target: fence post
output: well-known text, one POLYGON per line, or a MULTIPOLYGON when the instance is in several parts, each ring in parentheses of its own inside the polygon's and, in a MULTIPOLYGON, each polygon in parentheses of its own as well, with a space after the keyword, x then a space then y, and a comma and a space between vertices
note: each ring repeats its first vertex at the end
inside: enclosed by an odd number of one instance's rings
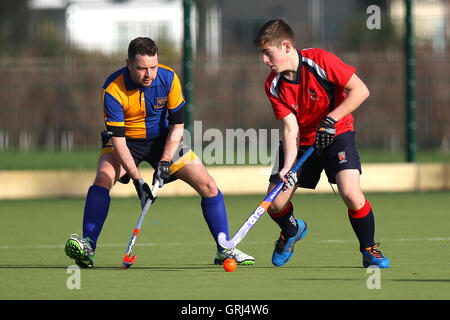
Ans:
POLYGON ((406 27, 405 46, 406 68, 406 113, 407 117, 406 126, 406 137, 407 141, 406 145, 407 159, 408 162, 417 162, 417 149, 416 132, 417 128, 416 117, 416 90, 415 67, 416 65, 415 61, 414 46, 413 13, 412 9, 413 5, 413 0, 405 0, 406 10, 405 21, 406 27))
POLYGON ((184 97, 186 102, 185 109, 185 129, 192 134, 192 124, 193 112, 194 108, 192 99, 193 93, 192 69, 193 65, 192 52, 191 23, 191 14, 192 0, 183 0, 184 22, 183 57, 183 85, 184 97))

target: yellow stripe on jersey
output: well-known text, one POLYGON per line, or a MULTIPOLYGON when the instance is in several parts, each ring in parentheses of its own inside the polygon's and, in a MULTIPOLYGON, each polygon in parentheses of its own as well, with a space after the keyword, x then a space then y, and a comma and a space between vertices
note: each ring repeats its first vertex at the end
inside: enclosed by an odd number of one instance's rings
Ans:
POLYGON ((168 98, 167 107, 169 110, 177 108, 181 104, 185 101, 182 94, 182 90, 179 78, 175 73, 173 79, 172 84, 168 98))
POLYGON ((125 126, 125 122, 118 122, 106 121, 106 124, 109 126, 125 126))

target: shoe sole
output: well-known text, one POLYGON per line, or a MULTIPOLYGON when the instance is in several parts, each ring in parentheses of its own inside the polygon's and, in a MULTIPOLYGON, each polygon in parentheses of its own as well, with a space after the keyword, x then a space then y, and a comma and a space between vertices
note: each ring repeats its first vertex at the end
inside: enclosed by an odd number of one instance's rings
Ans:
POLYGON ((80 248, 77 242, 73 240, 68 240, 66 243, 65 248, 65 252, 68 257, 74 259, 78 260, 84 255, 84 251, 80 248))
POLYGON ((301 240, 304 237, 308 230, 308 226, 306 222, 305 221, 301 221, 303 222, 305 227, 304 228, 300 233, 295 241, 291 244, 292 248, 292 249, 289 256, 283 261, 283 263, 278 265, 272 262, 274 266, 279 267, 284 265, 289 261, 292 256, 294 252, 294 247, 297 241, 301 240))
POLYGON ((93 262, 89 262, 89 264, 86 264, 82 259, 84 256, 84 251, 81 249, 76 241, 69 239, 66 243, 65 248, 65 252, 68 257, 75 260, 75 263, 79 266, 83 268, 92 268, 93 266, 93 262))
POLYGON ((370 261, 364 260, 363 261, 363 267, 366 268, 367 268, 371 266, 375 266, 379 268, 385 269, 390 268, 390 263, 389 261, 386 265, 386 263, 381 263, 383 264, 379 265, 375 263, 371 263, 370 261))
MULTIPOLYGON (((255 263, 255 261, 253 260, 244 260, 246 261, 237 262, 237 265, 242 266, 254 265, 255 263)), ((224 261, 216 258, 214 261, 214 264, 217 265, 223 265, 224 261)))

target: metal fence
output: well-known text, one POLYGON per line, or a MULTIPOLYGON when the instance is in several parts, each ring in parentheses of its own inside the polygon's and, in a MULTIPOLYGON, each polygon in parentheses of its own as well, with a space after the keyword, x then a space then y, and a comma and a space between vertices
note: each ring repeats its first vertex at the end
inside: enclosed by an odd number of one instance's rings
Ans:
MULTIPOLYGON (((193 73, 193 120, 201 120, 203 130, 214 128, 224 132, 228 129, 270 129, 279 127, 264 91, 264 82, 268 72, 252 43, 253 37, 260 25, 267 20, 278 17, 284 18, 293 27, 299 47, 319 47, 334 52, 345 62, 357 68, 357 74, 365 81, 371 92, 369 99, 354 113, 357 138, 362 160, 368 162, 397 162, 406 160, 406 90, 404 32, 404 1, 329 1, 325 0, 307 1, 199 1, 195 2, 191 31, 194 39, 193 73), (369 23, 376 12, 366 9, 373 3, 380 9, 380 28, 371 29, 369 23)), ((68 7, 40 9, 39 2, 30 7, 30 2, 13 1, 17 7, 0 6, 0 169, 17 169, 88 168, 95 167, 99 146, 99 132, 104 128, 101 101, 101 88, 107 76, 125 64, 126 47, 106 52, 98 45, 92 48, 71 42, 67 29, 68 7), (24 30, 16 26, 17 19, 11 10, 21 13, 27 20, 24 30)), ((418 162, 441 162, 450 160, 450 32, 450 2, 437 0, 415 1, 416 106, 418 162)), ((147 25, 144 29, 134 26, 132 21, 121 21, 117 43, 127 43, 134 35, 124 31, 132 30, 156 39, 160 48, 160 62, 171 66, 183 80, 183 59, 180 40, 171 40, 162 21, 158 28, 147 25)), ((78 10, 88 10, 87 3, 111 7, 120 6, 139 7, 144 1, 80 1, 78 10)), ((182 9, 182 1, 165 1, 175 8, 182 9)), ((162 2, 146 1, 146 7, 157 6, 162 2)))

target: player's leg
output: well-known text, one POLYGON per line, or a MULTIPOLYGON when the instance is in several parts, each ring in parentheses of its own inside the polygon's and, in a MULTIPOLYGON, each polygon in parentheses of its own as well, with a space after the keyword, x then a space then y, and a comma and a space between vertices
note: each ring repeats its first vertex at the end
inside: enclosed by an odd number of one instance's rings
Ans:
POLYGON ((360 250, 363 255, 363 263, 364 267, 368 267, 370 265, 376 265, 382 268, 389 268, 390 264, 389 260, 378 250, 378 244, 374 241, 375 229, 375 222, 373 212, 371 205, 362 192, 360 185, 360 173, 358 169, 347 169, 341 171, 336 174, 336 180, 339 192, 344 202, 348 208, 348 214, 350 222, 360 244, 360 250))
MULTIPOLYGON (((280 234, 278 239, 275 243, 275 246, 272 257, 272 263, 276 266, 281 266, 288 262, 293 255, 295 243, 304 237, 308 230, 307 223, 300 219, 294 218, 294 208, 291 200, 298 186, 295 186, 291 189, 280 193, 268 209, 268 214, 272 219, 280 228, 280 234)), ((316 176, 320 176, 320 171, 315 166, 310 157, 305 163, 302 169, 298 172, 299 184, 302 186, 310 187, 311 184, 314 187, 318 180, 316 176), (314 172, 318 172, 318 174, 313 175, 314 172), (316 182, 310 180, 317 180, 316 182)), ((280 166, 277 164, 284 163, 284 153, 281 141, 280 146, 276 158, 276 162, 273 168, 269 181, 268 193, 276 187, 280 181, 279 172, 280 166)), ((304 151, 300 151, 298 157, 302 155, 304 151)))
MULTIPOLYGON (((280 192, 280 194, 275 199, 267 210, 269 215, 276 224, 280 227, 281 231, 281 235, 286 238, 290 238, 296 234, 298 230, 298 226, 295 218, 294 217, 294 209, 291 200, 298 186, 294 186, 292 189, 280 192)), ((267 194, 271 192, 277 185, 278 183, 270 182, 268 189, 267 194)))
MULTIPOLYGON (((239 265, 250 265, 254 264, 255 258, 244 253, 236 248, 229 250, 220 247, 217 240, 218 234, 223 231, 229 239, 229 234, 227 214, 223 196, 220 190, 199 159, 196 156, 194 159, 180 167, 177 171, 173 173, 174 177, 187 183, 201 195, 201 205, 203 216, 216 243, 217 247, 217 251, 215 260, 215 264, 222 264, 226 258, 234 258, 239 265)), ((175 166, 179 165, 179 161, 174 163, 175 166)))
POLYGON ((356 169, 347 169, 341 171, 336 174, 336 181, 338 190, 340 195, 347 207, 349 219, 360 244, 360 249, 362 252, 365 248, 375 245, 374 237, 375 229, 374 218, 369 201, 367 201, 360 187, 360 172, 356 169))
POLYGON ((99 161, 97 172, 93 185, 89 189, 86 197, 83 220, 83 237, 87 237, 91 240, 93 248, 96 249, 96 243, 108 214, 110 202, 110 190, 117 180, 122 169, 120 163, 120 161, 112 151, 101 155, 99 161))
MULTIPOLYGON (((287 263, 293 255, 295 243, 304 237, 308 229, 306 222, 299 219, 295 219, 293 206, 291 202, 291 198, 295 194, 296 186, 291 189, 280 193, 269 208, 268 212, 273 221, 277 223, 281 231, 278 239, 275 243, 274 250, 272 256, 272 263, 276 266, 281 266, 287 263)), ((270 183, 268 190, 268 193, 274 189, 277 184, 270 183)))
MULTIPOLYGON (((187 183, 203 198, 208 198, 212 197, 217 196, 220 191, 217 186, 215 182, 199 159, 196 157, 188 163, 186 163, 173 174, 174 177, 183 181, 187 183)), ((172 173, 172 166, 171 171, 172 173)))
MULTIPOLYGON (((83 222, 83 238, 89 238, 95 250, 96 244, 109 211, 110 199, 110 190, 119 178, 124 176, 126 172, 122 166, 119 158, 116 154, 113 148, 110 140, 111 136, 104 137, 102 133, 102 150, 98 162, 98 167, 96 176, 93 185, 89 188, 86 199, 85 204, 83 222)), ((127 146, 137 167, 142 160, 142 153, 146 146, 145 144, 127 141, 127 146)), ((120 181, 123 183, 127 183, 127 181, 120 181)))
POLYGON ((110 199, 109 191, 112 187, 122 171, 119 160, 116 157, 111 148, 104 148, 98 162, 98 167, 96 176, 93 184, 88 190, 85 202, 83 221, 83 238, 74 233, 66 243, 65 248, 66 255, 75 260, 78 265, 82 267, 89 268, 93 268, 93 262, 97 241, 109 211, 110 199))
MULTIPOLYGON (((288 238, 293 237, 297 233, 298 227, 297 222, 293 214, 293 206, 291 202, 291 198, 295 193, 297 186, 295 186, 288 190, 280 192, 280 194, 276 197, 267 211, 272 220, 281 228, 281 237, 288 238)), ((269 193, 278 185, 281 180, 279 176, 279 171, 281 168, 280 164, 284 164, 284 154, 283 143, 281 140, 280 142, 278 150, 269 180, 269 185, 267 193, 269 193)))
MULTIPOLYGON (((381 260, 373 260, 381 267, 388 267, 390 261, 385 259, 377 249, 378 245, 374 240, 375 227, 373 211, 369 202, 365 198, 360 186, 361 164, 355 141, 355 133, 349 131, 335 137, 335 140, 331 146, 324 151, 324 157, 325 169, 329 183, 336 183, 341 196, 348 209, 348 214, 351 225, 360 244, 360 249, 363 254, 363 258, 367 254, 374 258, 380 257, 381 260)), ((365 257, 362 265, 367 266, 367 260, 365 257)))
POLYGON ((201 197, 201 206, 204 218, 214 239, 217 243, 217 236, 220 232, 224 232, 229 238, 228 227, 228 222, 226 209, 223 196, 221 192, 216 185, 215 181, 209 174, 206 169, 198 158, 185 165, 173 174, 174 177, 183 181, 190 185, 201 197))

